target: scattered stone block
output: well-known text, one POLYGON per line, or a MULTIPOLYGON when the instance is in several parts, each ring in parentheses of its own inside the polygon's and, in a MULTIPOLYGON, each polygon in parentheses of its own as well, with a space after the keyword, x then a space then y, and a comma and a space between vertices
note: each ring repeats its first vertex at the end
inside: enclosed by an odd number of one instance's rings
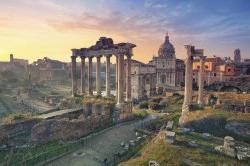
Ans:
POLYGON ((172 144, 175 142, 175 132, 170 131, 166 131, 166 142, 172 144))
POLYGON ((179 132, 183 134, 187 134, 191 132, 191 129, 189 128, 179 128, 179 132))
POLYGON ((236 148, 237 154, 237 159, 240 160, 249 160, 250 158, 250 147, 241 146, 237 146, 236 148))
POLYGON ((131 146, 135 146, 135 141, 134 140, 130 140, 129 142, 131 146))
POLYGON ((139 136, 139 137, 136 138, 136 141, 139 141, 143 138, 139 136))
POLYGON ((203 166, 203 165, 193 161, 189 159, 183 159, 183 163, 186 165, 191 166, 203 166))
POLYGON ((209 133, 202 133, 202 137, 206 139, 209 139, 211 136, 211 134, 209 133))
POLYGON ((160 164, 155 161, 151 160, 149 162, 149 166, 160 166, 160 164))
POLYGON ((195 142, 197 141, 192 141, 188 142, 188 145, 191 147, 198 147, 197 143, 195 142))
POLYGON ((125 144, 124 149, 127 150, 129 149, 129 144, 125 144))
POLYGON ((174 122, 172 121, 168 121, 166 128, 168 130, 172 130, 173 128, 173 126, 174 122))
POLYGON ((122 141, 120 145, 123 147, 125 145, 124 141, 123 143, 122 141))
POLYGON ((224 144, 223 146, 219 146, 215 147, 215 150, 220 153, 227 155, 227 156, 235 158, 237 154, 236 155, 236 150, 234 140, 234 138, 229 136, 225 136, 227 137, 224 137, 224 144))

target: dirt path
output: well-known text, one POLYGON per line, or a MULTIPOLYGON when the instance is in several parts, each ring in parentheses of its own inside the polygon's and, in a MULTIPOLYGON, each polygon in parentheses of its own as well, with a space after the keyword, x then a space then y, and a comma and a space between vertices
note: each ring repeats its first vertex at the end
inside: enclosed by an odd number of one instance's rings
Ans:
MULTIPOLYGON (((113 128, 93 137, 94 138, 90 139, 87 145, 83 147, 79 150, 64 157, 52 162, 53 163, 47 164, 50 166, 99 166, 103 165, 103 162, 106 157, 108 160, 112 160, 113 156, 113 154, 121 151, 124 149, 120 146, 121 142, 128 142, 131 140, 135 140, 136 136, 135 137, 134 127, 143 122, 141 121, 132 121, 134 122, 127 123, 113 127, 113 128)), ((155 117, 148 117, 148 118, 144 120, 144 122, 153 118, 155 117)))

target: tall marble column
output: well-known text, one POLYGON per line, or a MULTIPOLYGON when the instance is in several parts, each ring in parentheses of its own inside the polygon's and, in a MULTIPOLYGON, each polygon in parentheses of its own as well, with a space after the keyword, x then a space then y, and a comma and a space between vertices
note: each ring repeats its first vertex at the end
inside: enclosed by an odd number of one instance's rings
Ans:
POLYGON ((76 70, 76 60, 77 56, 73 56, 75 55, 71 56, 71 62, 72 60, 71 66, 71 70, 72 84, 72 96, 75 96, 77 92, 77 85, 76 70))
POLYGON ((81 94, 85 94, 85 57, 83 56, 81 56, 81 94))
POLYGON ((118 55, 116 55, 116 79, 115 83, 116 93, 116 100, 118 100, 118 65, 119 67, 118 62, 119 64, 118 59, 118 55))
POLYGON ((120 105, 124 103, 124 87, 123 89, 124 81, 124 70, 123 72, 124 66, 124 54, 119 54, 118 57, 118 96, 117 105, 120 105))
POLYGON ((126 71, 127 69, 126 74, 126 101, 131 101, 131 55, 127 55, 127 64, 126 68, 127 66, 126 71))
POLYGON ((198 93, 198 104, 203 105, 204 103, 203 95, 204 81, 204 66, 205 58, 206 57, 202 56, 200 58, 200 64, 199 75, 198 82, 199 80, 198 84, 199 88, 198 93))
POLYGON ((185 63, 185 85, 184 96, 184 100, 182 108, 182 112, 185 112, 190 110, 190 106, 192 101, 192 92, 193 76, 192 64, 193 62, 193 57, 192 53, 194 49, 194 46, 186 45, 188 46, 185 46, 187 50, 187 57, 185 63))
POLYGON ((96 88, 97 96, 101 96, 101 85, 100 70, 100 62, 101 56, 97 56, 96 59, 97 57, 96 70, 96 88))
POLYGON ((111 55, 107 55, 109 56, 106 56, 106 97, 110 97, 110 59, 111 55))
POLYGON ((92 73, 92 58, 94 57, 88 57, 89 62, 88 69, 88 95, 91 96, 93 95, 92 82, 93 82, 92 73))

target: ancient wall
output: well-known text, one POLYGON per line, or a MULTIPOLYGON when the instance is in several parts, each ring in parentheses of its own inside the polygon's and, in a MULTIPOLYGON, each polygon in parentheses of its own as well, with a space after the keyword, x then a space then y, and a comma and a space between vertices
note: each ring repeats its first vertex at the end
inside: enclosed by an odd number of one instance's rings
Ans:
POLYGON ((65 140, 76 139, 88 134, 94 131, 99 128, 105 128, 109 126, 110 126, 113 121, 112 116, 113 108, 107 105, 101 104, 87 104, 83 106, 83 110, 81 112, 77 112, 75 116, 71 115, 72 113, 69 115, 64 115, 55 119, 53 119, 45 120, 37 124, 32 128, 31 133, 31 141, 35 143, 42 143, 51 141, 56 140, 65 140))
POLYGON ((25 133, 29 134, 31 130, 32 127, 37 124, 40 120, 36 119, 32 119, 34 120, 28 120, 20 122, 18 122, 11 124, 1 125, 0 128, 0 142, 4 141, 2 140, 10 139, 16 135, 17 135, 21 133, 25 133))

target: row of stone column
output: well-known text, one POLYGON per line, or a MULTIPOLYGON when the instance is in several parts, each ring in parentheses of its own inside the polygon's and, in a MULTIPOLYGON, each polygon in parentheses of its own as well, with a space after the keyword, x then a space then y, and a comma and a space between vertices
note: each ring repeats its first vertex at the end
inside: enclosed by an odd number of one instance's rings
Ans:
MULTIPOLYGON (((124 101, 124 54, 118 54, 120 55, 116 55, 116 94, 117 104, 122 104, 124 101)), ((89 61, 88 68, 88 95, 91 96, 93 95, 93 90, 92 86, 93 82, 92 73, 92 60, 94 56, 90 56, 86 57, 84 56, 80 56, 81 60, 81 94, 85 95, 85 86, 86 88, 85 81, 85 58, 88 58, 88 63, 89 61)), ((127 55, 127 66, 126 71, 127 69, 126 82, 126 101, 130 101, 131 99, 131 55, 127 55)), ((101 65, 101 55, 97 56, 95 56, 96 58, 96 91, 98 96, 101 96, 101 79, 100 75, 101 65)), ((77 93, 77 87, 76 66, 76 60, 77 56, 73 55, 72 57, 71 55, 72 63, 72 94, 74 97, 77 93)), ((110 80, 111 75, 110 74, 110 59, 112 55, 106 55, 106 93, 107 97, 110 97, 111 93, 110 80)))
MULTIPOLYGON (((183 113, 184 112, 186 112, 190 110, 190 106, 192 103, 193 89, 192 91, 193 81, 193 59, 195 55, 195 51, 194 46, 187 45, 186 47, 187 51, 187 58, 185 64, 185 83, 184 96, 184 100, 182 108, 183 113)), ((205 56, 199 54, 200 64, 198 79, 198 84, 199 88, 198 93, 198 104, 203 105, 204 103, 203 95, 204 81, 204 70, 205 56)), ((199 52, 201 52, 200 49, 199 52)), ((202 52, 203 54, 203 49, 202 52)))

